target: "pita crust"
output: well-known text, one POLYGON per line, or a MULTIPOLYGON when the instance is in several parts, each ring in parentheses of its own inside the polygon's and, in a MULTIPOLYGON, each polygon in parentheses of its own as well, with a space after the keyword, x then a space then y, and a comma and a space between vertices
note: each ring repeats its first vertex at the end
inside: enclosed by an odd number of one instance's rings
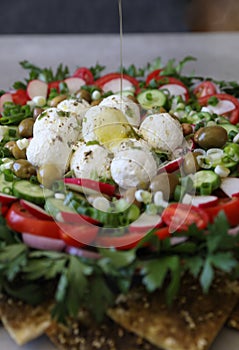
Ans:
POLYGON ((2 323, 5 328, 9 334, 18 345, 22 345, 38 337, 43 334, 45 330, 49 327, 51 320, 50 307, 50 303, 45 303, 41 305, 34 307, 12 299, 5 297, 0 297, 0 314, 2 323))
POLYGON ((105 350, 158 350, 158 348, 136 335, 128 332, 107 317, 102 324, 97 324, 90 318, 88 313, 82 311, 80 317, 76 320, 71 320, 67 327, 54 323, 47 329, 46 333, 49 338, 56 346, 59 350, 98 350, 96 349, 105 350))
POLYGON ((146 339, 154 345, 167 350, 204 350, 208 349, 223 326, 238 300, 238 285, 219 278, 210 290, 210 293, 206 295, 202 293, 200 286, 193 281, 188 279, 183 281, 181 291, 172 308, 168 309, 165 304, 163 295, 159 291, 149 294, 141 287, 133 289, 133 291, 126 295, 118 298, 118 304, 113 308, 108 311, 108 315, 116 322, 126 329, 146 339))
POLYGON ((233 310, 228 320, 227 325, 229 327, 234 329, 239 330, 239 303, 238 303, 233 310))

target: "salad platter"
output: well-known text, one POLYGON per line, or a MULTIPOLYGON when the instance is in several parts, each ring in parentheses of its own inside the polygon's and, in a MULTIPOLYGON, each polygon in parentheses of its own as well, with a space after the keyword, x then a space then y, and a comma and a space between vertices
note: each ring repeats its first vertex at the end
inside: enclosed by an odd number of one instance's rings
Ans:
POLYGON ((59 65, 54 73, 51 68, 41 68, 27 61, 19 63, 29 74, 23 82, 15 82, 9 91, 0 91, 0 198, 1 210, 0 233, 0 315, 3 325, 18 345, 24 345, 45 333, 58 349, 123 349, 126 341, 130 349, 209 349, 224 325, 238 329, 237 319, 239 255, 238 249, 239 233, 239 84, 234 81, 227 82, 194 75, 187 76, 182 73, 183 66, 196 58, 190 56, 178 62, 172 59, 165 63, 159 58, 141 68, 132 66, 110 73, 104 73, 105 67, 98 64, 93 67, 79 67, 71 74, 67 66, 59 65))

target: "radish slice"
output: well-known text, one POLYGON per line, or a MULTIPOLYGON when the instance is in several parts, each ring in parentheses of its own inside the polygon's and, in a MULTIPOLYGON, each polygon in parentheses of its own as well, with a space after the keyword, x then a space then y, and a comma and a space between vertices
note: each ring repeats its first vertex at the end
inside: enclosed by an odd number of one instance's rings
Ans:
POLYGON ((85 80, 82 79, 77 77, 69 77, 71 78, 66 78, 64 81, 66 84, 68 88, 70 94, 74 93, 79 90, 82 86, 86 84, 85 80))
POLYGON ((144 213, 141 214, 139 218, 129 225, 129 231, 134 232, 144 233, 150 230, 151 229, 160 227, 162 224, 162 220, 160 216, 158 215, 150 215, 144 212, 144 213))
POLYGON ((193 196, 186 194, 183 198, 182 203, 186 204, 190 204, 194 206, 202 208, 206 208, 217 204, 219 199, 218 198, 217 196, 211 195, 193 196))
MULTIPOLYGON (((116 78, 111 80, 110 81, 105 83, 102 87, 102 90, 105 92, 113 91, 111 92, 116 93, 120 91, 121 91, 121 80, 120 78, 116 78)), ((127 90, 134 91, 135 89, 134 85, 128 80, 126 79, 122 79, 122 90, 125 91, 127 90)))
POLYGON ((178 84, 166 84, 161 87, 160 86, 160 90, 165 90, 165 89, 169 91, 170 96, 180 96, 184 97, 184 96, 187 92, 187 90, 182 86, 178 84))
POLYGON ((33 235, 35 234, 25 233, 26 232, 22 233, 23 242, 28 246, 32 248, 46 250, 62 251, 65 247, 65 243, 64 241, 60 239, 55 239, 41 236, 33 235))
POLYGON ((220 187, 221 190, 229 197, 237 196, 237 195, 239 192, 239 178, 228 177, 223 179, 222 179, 220 187))
POLYGON ((21 199, 20 200, 20 204, 33 215, 37 218, 43 220, 49 220, 53 221, 55 219, 50 215, 44 210, 40 207, 38 205, 34 204, 31 202, 21 199))
POLYGON ((183 157, 178 157, 178 158, 168 162, 161 164, 159 168, 158 169, 159 172, 165 171, 169 173, 171 173, 179 169, 181 164, 183 163, 183 157))
POLYGON ((32 80, 28 83, 27 90, 27 95, 28 95, 30 99, 32 99, 37 96, 40 96, 46 98, 47 96, 48 88, 48 84, 43 81, 35 79, 36 80, 32 80))
POLYGON ((68 187, 77 191, 80 192, 87 194, 95 194, 102 193, 106 194, 110 196, 113 196, 116 190, 116 186, 107 183, 99 182, 94 180, 81 178, 65 178, 64 181, 67 186, 68 187))
POLYGON ((3 106, 5 102, 13 102, 13 99, 11 93, 7 93, 3 94, 0 98, 0 113, 4 112, 3 111, 3 106))
POLYGON ((97 259, 101 258, 101 255, 99 253, 95 252, 85 249, 78 248, 71 246, 66 246, 65 250, 68 254, 75 255, 79 256, 80 257, 92 259, 97 259))
POLYGON ((0 203, 6 205, 10 204, 18 200, 18 198, 13 196, 2 193, 0 193, 0 203))
POLYGON ((216 114, 221 115, 230 112, 235 109, 235 104, 232 102, 228 100, 219 100, 219 102, 214 106, 210 105, 206 106, 207 109, 216 114))
POLYGON ((99 221, 92 218, 88 216, 79 214, 78 213, 70 212, 60 212, 60 215, 64 222, 72 223, 76 224, 77 223, 82 224, 82 222, 86 221, 94 225, 99 225, 101 224, 99 221))

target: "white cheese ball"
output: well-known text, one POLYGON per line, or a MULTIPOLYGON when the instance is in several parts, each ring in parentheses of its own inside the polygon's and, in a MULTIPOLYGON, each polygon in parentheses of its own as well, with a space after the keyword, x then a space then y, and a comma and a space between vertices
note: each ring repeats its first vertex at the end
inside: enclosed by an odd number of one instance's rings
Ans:
MULTIPOLYGON (((33 137, 44 134, 61 137, 65 141, 71 143, 77 140, 80 132, 79 126, 76 114, 67 112, 64 112, 57 108, 51 108, 47 109, 39 115, 34 124, 33 131, 33 137)), ((40 136, 43 138, 45 136, 40 136)))
POLYGON ((133 101, 129 98, 128 97, 114 94, 104 98, 100 104, 100 106, 104 106, 113 107, 118 109, 122 111, 126 117, 129 123, 133 126, 139 126, 140 122, 140 108, 138 104, 133 101))
POLYGON ((111 163, 111 174, 113 179, 121 188, 125 189, 133 187, 141 187, 146 185, 150 183, 151 179, 156 175, 157 171, 157 165, 155 160, 152 154, 148 150, 137 148, 132 148, 120 151, 116 154, 111 163))
POLYGON ((68 112, 76 114, 79 121, 81 121, 85 115, 85 114, 90 107, 90 105, 86 100, 82 99, 70 99, 68 100, 66 99, 62 101, 56 107, 64 112, 68 112))
POLYGON ((74 171, 75 177, 80 178, 87 178, 91 179, 96 180, 100 178, 104 178, 108 179, 111 178, 110 168, 111 158, 112 160, 111 153, 105 148, 97 144, 89 145, 84 144, 79 142, 79 147, 73 154, 71 158, 70 165, 70 169, 74 171))
POLYGON ((144 140, 145 140, 150 144, 152 148, 165 152, 171 153, 178 147, 182 144, 184 139, 182 127, 179 121, 174 118, 168 113, 161 113, 157 114, 153 114, 146 117, 140 126, 139 131, 144 140))
POLYGON ((82 135, 85 142, 92 141, 97 141, 101 144, 106 146, 111 143, 122 139, 128 137, 131 131, 131 128, 124 114, 119 110, 115 108, 97 105, 89 109, 86 113, 82 123, 82 135))
POLYGON ((69 160, 72 152, 70 145, 60 137, 48 135, 43 138, 41 137, 34 137, 27 148, 26 152, 27 160, 32 164, 37 167, 47 164, 52 164, 57 165, 60 170, 64 173, 67 168, 69 164, 69 160))

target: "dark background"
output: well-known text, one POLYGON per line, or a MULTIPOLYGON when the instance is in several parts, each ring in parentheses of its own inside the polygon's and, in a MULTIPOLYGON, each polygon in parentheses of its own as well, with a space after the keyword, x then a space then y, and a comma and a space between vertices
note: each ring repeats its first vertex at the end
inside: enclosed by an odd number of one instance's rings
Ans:
MULTIPOLYGON (((31 34, 60 33, 119 33, 118 0, 14 0, 1 0, 0 13, 0 34, 18 34, 27 33, 31 34)), ((189 0, 122 0, 123 14, 123 28, 125 33, 142 32, 180 32, 188 30, 185 18, 185 8, 189 0)))

